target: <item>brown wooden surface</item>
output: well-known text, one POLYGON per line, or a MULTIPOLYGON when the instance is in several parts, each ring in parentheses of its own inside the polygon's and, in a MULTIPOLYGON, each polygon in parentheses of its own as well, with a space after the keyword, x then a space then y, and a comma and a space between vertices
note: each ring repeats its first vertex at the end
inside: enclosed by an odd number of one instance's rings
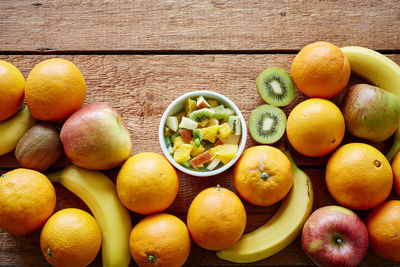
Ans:
MULTIPOLYGON (((106 102, 119 111, 130 130, 133 144, 133 154, 145 151, 161 152, 157 134, 160 118, 167 105, 177 97, 186 92, 203 89, 211 90, 224 94, 237 104, 247 122, 253 109, 263 103, 256 91, 255 81, 259 73, 269 67, 281 67, 289 72, 292 59, 301 47, 316 40, 327 40, 340 46, 349 45, 359 45, 388 52, 395 62, 400 63, 400 7, 396 1, 159 1, 148 0, 136 1, 20 1, 2 0, 0 4, 0 59, 9 61, 16 65, 26 77, 35 64, 50 57, 61 57, 72 61, 80 68, 87 82, 87 95, 85 103, 106 102), (51 51, 52 55, 46 55, 45 51, 51 51)), ((39 243, 40 230, 22 237, 14 237, 0 230, 0 266, 49 266, 40 252, 39 243)), ((234 190, 232 183, 232 168, 221 175, 207 178, 192 177, 179 172, 180 190, 174 203, 166 210, 186 221, 186 212, 194 196, 203 189, 218 184, 234 190)), ((325 205, 336 204, 327 191, 324 181, 324 165, 328 157, 311 159, 292 151, 295 160, 312 179, 315 193, 314 209, 325 205)), ((301 250, 299 239, 276 255, 248 265, 267 266, 288 265, 309 266, 314 265, 301 250)), ((192 252, 185 266, 240 266, 217 258, 214 252, 202 250, 193 243, 192 252)), ((262 225, 273 215, 279 204, 265 208, 256 207, 243 201, 248 215, 247 233, 262 225)), ((57 200, 57 210, 68 207, 76 207, 88 210, 84 203, 63 187, 56 184, 57 200)), ((362 266, 397 266, 369 251, 362 266)), ((0 173, 18 167, 15 159, 11 153, 0 158, 0 173)), ((295 100, 283 110, 288 114, 296 104, 306 98, 298 91, 295 100)), ((382 144, 373 144, 385 153, 391 145, 390 140, 382 144)), ((115 179, 118 169, 104 172, 111 178, 115 179)), ((90 266, 102 266, 100 254, 90 266)), ((361 141, 348 134, 344 142, 361 141)), ((135 223, 143 217, 131 213, 135 223)), ((248 136, 247 147, 256 145, 248 136)), ((63 158, 57 165, 62 166, 69 162, 63 158)), ((332 100, 338 105, 343 94, 332 100)), ((356 77, 352 77, 351 84, 362 81, 356 77)), ((360 212, 360 217, 365 218, 366 212, 360 212)), ((399 198, 393 193, 390 198, 399 198)))

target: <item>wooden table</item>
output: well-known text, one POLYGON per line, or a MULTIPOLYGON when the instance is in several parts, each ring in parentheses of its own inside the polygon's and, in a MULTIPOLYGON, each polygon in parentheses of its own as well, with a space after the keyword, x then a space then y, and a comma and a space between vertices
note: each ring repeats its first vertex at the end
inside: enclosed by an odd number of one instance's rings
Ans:
MULTIPOLYGON (((299 1, 238 1, 218 0, 196 1, 147 0, 131 1, 84 1, 1 0, 0 5, 0 58, 16 65, 26 77, 35 64, 47 58, 59 57, 71 60, 80 68, 87 82, 87 95, 85 103, 106 102, 120 112, 130 131, 133 143, 133 154, 145 151, 162 153, 158 143, 157 129, 162 114, 169 103, 182 94, 193 90, 208 89, 224 94, 237 104, 247 121, 252 110, 263 102, 257 94, 255 82, 259 73, 269 67, 280 67, 288 71, 295 54, 305 45, 318 40, 325 40, 340 46, 357 45, 379 50, 400 64, 400 5, 395 1, 299 1)), ((0 230, 0 266, 49 266, 40 252, 39 241, 40 230, 22 237, 12 236, 0 230)), ((219 176, 206 178, 191 177, 180 172, 180 191, 175 201, 167 211, 186 221, 186 212, 194 196, 203 189, 218 183, 233 190, 231 169, 219 176)), ((311 177, 315 192, 314 208, 336 203, 328 193, 324 180, 324 165, 328 157, 311 159, 292 152, 298 165, 311 177)), ((248 266, 296 265, 305 266, 314 265, 303 252, 298 238, 294 243, 276 255, 248 266)), ((238 266, 216 257, 214 252, 203 250, 193 244, 186 266, 238 266)), ((257 207, 244 202, 248 217, 246 233, 264 224, 276 210, 279 204, 266 208, 257 207)), ((88 209, 82 201, 61 186, 55 184, 57 195, 57 210, 68 207, 88 209)), ((393 262, 385 261, 370 250, 361 265, 366 266, 378 265, 395 266, 393 262)), ((8 155, 0 158, 2 173, 16 166, 15 159, 8 155)), ((295 101, 283 109, 287 115, 296 104, 306 97, 297 91, 295 101)), ((377 146, 385 154, 391 144, 390 140, 377 146)), ((118 169, 104 172, 114 180, 118 169)), ((101 258, 99 254, 91 266, 101 266, 101 258)), ((345 142, 358 141, 354 137, 346 136, 345 142)), ((143 217, 131 213, 135 223, 143 217)), ((252 140, 248 139, 247 148, 256 145, 252 140)), ((338 105, 343 94, 332 100, 338 105)), ((360 82, 358 78, 352 76, 351 83, 360 82)), ((367 212, 359 213, 364 219, 367 212)), ((399 198, 393 193, 390 198, 399 198)))

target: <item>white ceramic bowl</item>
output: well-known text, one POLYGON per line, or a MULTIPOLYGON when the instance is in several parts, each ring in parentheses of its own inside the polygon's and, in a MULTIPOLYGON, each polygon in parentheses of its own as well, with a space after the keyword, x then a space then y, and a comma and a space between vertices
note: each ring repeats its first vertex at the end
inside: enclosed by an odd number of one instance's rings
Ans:
POLYGON ((203 177, 216 175, 221 173, 228 169, 238 160, 242 153, 245 147, 247 135, 246 123, 242 114, 235 104, 231 100, 224 96, 218 93, 210 91, 204 90, 199 91, 195 91, 187 93, 181 96, 176 99, 168 106, 163 115, 160 122, 159 129, 159 141, 163 152, 165 156, 169 161, 172 165, 181 171, 190 175, 203 177), (197 171, 189 169, 175 162, 172 156, 168 152, 167 147, 164 136, 164 132, 165 124, 167 117, 176 113, 184 109, 184 103, 187 98, 192 97, 196 97, 199 96, 204 96, 205 98, 216 99, 226 107, 232 109, 240 119, 241 121, 242 134, 239 142, 238 151, 236 157, 227 164, 217 169, 210 171, 197 171))

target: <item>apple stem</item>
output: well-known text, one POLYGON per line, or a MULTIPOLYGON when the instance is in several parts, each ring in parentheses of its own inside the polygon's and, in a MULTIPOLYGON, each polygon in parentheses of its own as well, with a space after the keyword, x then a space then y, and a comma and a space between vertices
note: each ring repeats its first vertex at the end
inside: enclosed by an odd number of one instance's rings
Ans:
POLYGON ((343 240, 341 238, 337 238, 336 241, 339 245, 342 245, 343 244, 343 240))

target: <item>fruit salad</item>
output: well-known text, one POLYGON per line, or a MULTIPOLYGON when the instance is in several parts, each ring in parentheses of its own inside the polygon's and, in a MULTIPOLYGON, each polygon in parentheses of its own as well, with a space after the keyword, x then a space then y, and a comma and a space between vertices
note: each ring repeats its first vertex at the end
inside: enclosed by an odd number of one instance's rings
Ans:
POLYGON ((203 95, 196 98, 188 98, 185 100, 184 109, 175 114, 167 117, 164 131, 164 135, 168 151, 172 156, 175 162, 193 170, 202 171, 211 171, 227 164, 236 157, 238 150, 238 146, 242 132, 240 119, 231 108, 225 106, 215 99, 206 99, 203 95))

